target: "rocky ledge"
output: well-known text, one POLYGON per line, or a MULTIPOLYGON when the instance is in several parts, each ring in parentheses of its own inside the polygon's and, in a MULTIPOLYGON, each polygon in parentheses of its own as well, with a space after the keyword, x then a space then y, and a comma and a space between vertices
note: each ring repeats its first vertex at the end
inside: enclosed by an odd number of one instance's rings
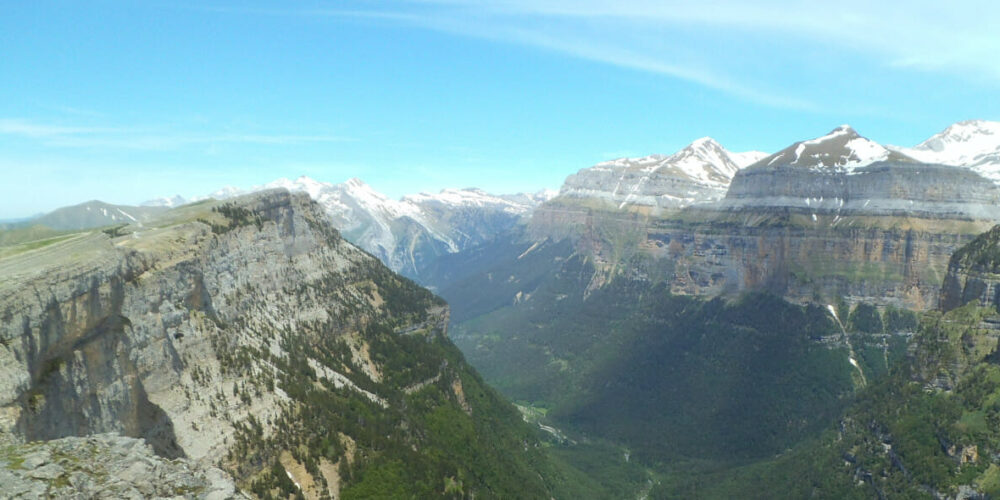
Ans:
POLYGON ((202 467, 186 459, 168 460, 155 455, 151 447, 141 440, 113 434, 102 434, 85 437, 70 437, 48 441, 28 443, 18 443, 9 435, 0 434, 0 484, 3 498, 122 499, 174 498, 218 500, 246 497, 238 493, 231 477, 220 469, 213 467, 202 467))

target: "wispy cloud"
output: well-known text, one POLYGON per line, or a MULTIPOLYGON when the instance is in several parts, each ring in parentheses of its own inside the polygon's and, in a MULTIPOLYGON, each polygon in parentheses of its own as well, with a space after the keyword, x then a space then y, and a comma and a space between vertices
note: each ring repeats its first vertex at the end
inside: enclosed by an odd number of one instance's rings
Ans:
POLYGON ((802 39, 819 40, 831 45, 876 53, 886 57, 886 63, 914 65, 930 68, 962 67, 988 73, 1000 79, 1000 58, 994 57, 1000 46, 995 20, 1000 18, 1000 4, 989 0, 956 0, 945 5, 937 1, 921 0, 872 2, 859 0, 823 1, 762 0, 753 2, 738 0, 707 0, 700 2, 629 0, 610 2, 594 0, 431 0, 414 2, 428 8, 447 8, 452 11, 517 21, 532 18, 616 21, 641 30, 657 26, 673 27, 683 24, 713 28, 792 35, 802 39))
MULTIPOLYGON (((597 0, 420 0, 382 4, 367 9, 293 9, 280 11, 281 15, 324 16, 396 23, 459 35, 530 46, 579 58, 681 79, 763 106, 817 112, 824 106, 811 98, 782 87, 780 78, 755 77, 746 69, 771 64, 777 69, 791 65, 822 67, 827 61, 811 60, 813 49, 831 49, 862 65, 872 64, 888 70, 911 69, 946 73, 962 77, 983 77, 1000 82, 1000 40, 994 24, 1000 17, 1000 3, 977 0, 958 0, 947 5, 927 0, 874 2, 851 0, 832 2, 777 0, 708 0, 701 2, 642 0, 601 1, 597 0), (749 56, 756 61, 736 61, 715 43, 725 39, 738 49, 746 36, 768 41, 749 56)), ((844 76, 858 69, 843 67, 844 76)), ((822 70, 835 73, 836 67, 822 70)), ((274 10, 257 14, 277 14, 274 10)))
POLYGON ((166 150, 199 145, 229 144, 290 145, 313 143, 327 143, 354 142, 354 138, 332 135, 301 135, 287 134, 187 132, 165 131, 131 127, 127 128, 82 126, 45 123, 15 118, 0 118, 0 136, 12 136, 37 141, 47 146, 74 148, 100 148, 142 150, 166 150))

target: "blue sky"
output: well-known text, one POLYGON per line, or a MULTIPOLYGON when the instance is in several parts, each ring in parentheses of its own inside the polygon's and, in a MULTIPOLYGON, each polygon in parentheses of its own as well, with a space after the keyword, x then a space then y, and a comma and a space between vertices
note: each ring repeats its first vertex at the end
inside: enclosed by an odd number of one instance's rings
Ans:
POLYGON ((696 138, 710 135, 731 150, 777 150, 797 140, 820 135, 845 122, 877 142, 911 146, 960 119, 1000 119, 1000 40, 994 25, 1000 9, 991 2, 833 2, 711 0, 702 2, 546 0, 369 2, 87 1, 5 2, 0 15, 0 218, 24 216, 91 199, 134 204, 160 195, 202 195, 225 185, 249 186, 300 174, 335 183, 356 176, 389 195, 475 185, 499 193, 558 187, 566 176, 593 163, 619 156, 674 152, 696 138))

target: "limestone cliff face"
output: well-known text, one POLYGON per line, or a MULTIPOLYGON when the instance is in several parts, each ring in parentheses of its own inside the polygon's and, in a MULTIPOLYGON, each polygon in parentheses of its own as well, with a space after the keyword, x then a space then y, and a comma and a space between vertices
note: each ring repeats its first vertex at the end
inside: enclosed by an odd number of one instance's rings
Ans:
POLYGON ((944 274, 951 251, 969 239, 965 235, 894 229, 867 228, 851 229, 816 229, 769 227, 746 227, 727 233, 676 228, 649 233, 653 255, 673 260, 672 290, 678 293, 713 295, 751 290, 767 290, 798 302, 823 301, 842 296, 850 302, 862 301, 877 304, 890 304, 920 309, 932 308, 937 302, 938 283, 944 274))
POLYGON ((940 308, 946 312, 973 301, 984 307, 991 307, 1000 312, 1000 226, 996 226, 956 252, 950 260, 947 273, 941 289, 940 308))
POLYGON ((856 169, 849 173, 838 171, 829 172, 802 168, 792 165, 767 165, 762 163, 738 172, 725 198, 719 205, 728 209, 790 209, 805 213, 833 213, 844 216, 861 214, 865 215, 975 219, 1000 219, 1000 189, 991 181, 968 169, 947 166, 885 161, 856 169))
MULTIPOLYGON (((358 334, 368 324, 389 319, 401 329, 413 329, 428 335, 444 335, 447 309, 432 297, 422 311, 398 313, 383 298, 378 277, 392 275, 371 256, 345 242, 326 221, 323 210, 306 196, 275 189, 224 203, 208 203, 176 210, 154 223, 120 229, 117 234, 83 233, 63 242, 0 260, 0 428, 33 440, 107 432, 145 438, 160 455, 215 461, 233 446, 234 431, 252 417, 257 423, 275 420, 293 402, 281 388, 259 389, 261 383, 282 377, 283 362, 313 365, 335 385, 385 403, 377 388, 381 368, 367 356, 368 342, 358 334), (289 341, 289 332, 339 337, 351 343, 344 366, 326 366, 306 351, 293 360, 289 341), (252 397, 238 393, 256 388, 252 397)), ((262 431, 265 437, 276 430, 264 424, 262 431)))
POLYGON ((648 257, 657 263, 654 279, 667 281, 674 293, 710 296, 764 289, 798 302, 845 298, 850 302, 861 301, 923 309, 935 308, 952 253, 988 226, 988 222, 946 222, 926 219, 879 217, 846 217, 828 214, 815 216, 747 210, 736 213, 703 210, 686 212, 667 218, 646 217, 639 214, 577 209, 563 205, 538 209, 531 223, 532 238, 575 238, 578 250, 594 257, 594 262, 609 272, 630 272, 634 255, 648 257))

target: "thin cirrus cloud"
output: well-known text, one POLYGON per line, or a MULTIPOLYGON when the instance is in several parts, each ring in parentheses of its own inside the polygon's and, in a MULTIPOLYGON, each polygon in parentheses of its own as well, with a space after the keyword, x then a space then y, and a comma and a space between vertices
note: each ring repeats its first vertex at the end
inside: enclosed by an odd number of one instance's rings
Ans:
POLYGON ((494 21, 522 22, 526 19, 536 18, 572 20, 579 23, 592 19, 615 20, 632 29, 647 29, 654 26, 698 25, 702 27, 762 33, 815 41, 880 56, 888 66, 914 66, 926 69, 963 69, 983 73, 1000 80, 1000 59, 995 56, 1000 48, 1000 38, 996 33, 996 19, 1000 18, 1000 4, 987 0, 961 0, 945 3, 923 0, 873 2, 856 0, 844 0, 836 2, 769 0, 750 2, 739 0, 707 0, 700 2, 633 0, 610 2, 591 0, 488 0, 484 1, 452 0, 428 0, 415 3, 430 8, 442 8, 467 17, 484 16, 494 21))
POLYGON ((591 0, 419 0, 387 4, 372 10, 328 9, 297 10, 299 15, 370 19, 500 42, 529 46, 574 57, 685 80, 759 105, 801 111, 822 111, 812 92, 783 86, 782 75, 797 68, 811 67, 834 72, 815 57, 813 49, 835 50, 848 64, 836 70, 845 75, 860 74, 871 66, 890 72, 908 69, 1000 82, 1000 40, 993 21, 1000 18, 1000 3, 960 0, 946 4, 922 0, 874 2, 852 0, 821 2, 708 0, 701 2, 634 0, 611 2, 591 0), (736 51, 718 50, 722 39, 736 51), (749 49, 743 42, 748 39, 762 41, 749 49), (741 50, 748 62, 728 53, 741 50))
POLYGON ((181 133, 165 131, 161 132, 145 130, 141 128, 122 128, 55 125, 20 119, 6 118, 0 120, 0 136, 13 136, 35 140, 45 146, 75 148, 99 148, 145 150, 162 150, 175 149, 191 146, 228 143, 270 145, 289 145, 311 143, 328 143, 351 142, 357 140, 352 138, 332 135, 306 135, 239 133, 181 133))
MULTIPOLYGON (((373 20, 404 25, 462 36, 532 47, 577 58, 684 80, 752 102, 772 107, 803 111, 817 111, 820 107, 807 99, 791 96, 786 92, 746 84, 703 61, 692 61, 690 53, 681 58, 672 47, 648 33, 650 26, 635 27, 619 19, 610 24, 598 22, 591 16, 528 16, 536 11, 519 12, 515 15, 509 11, 486 8, 480 10, 436 7, 428 10, 408 8, 400 11, 380 11, 320 9, 293 11, 300 15, 373 20)), ((289 15, 292 11, 253 11, 258 14, 272 14, 289 15)), ((653 26, 654 32, 662 28, 653 26)))

